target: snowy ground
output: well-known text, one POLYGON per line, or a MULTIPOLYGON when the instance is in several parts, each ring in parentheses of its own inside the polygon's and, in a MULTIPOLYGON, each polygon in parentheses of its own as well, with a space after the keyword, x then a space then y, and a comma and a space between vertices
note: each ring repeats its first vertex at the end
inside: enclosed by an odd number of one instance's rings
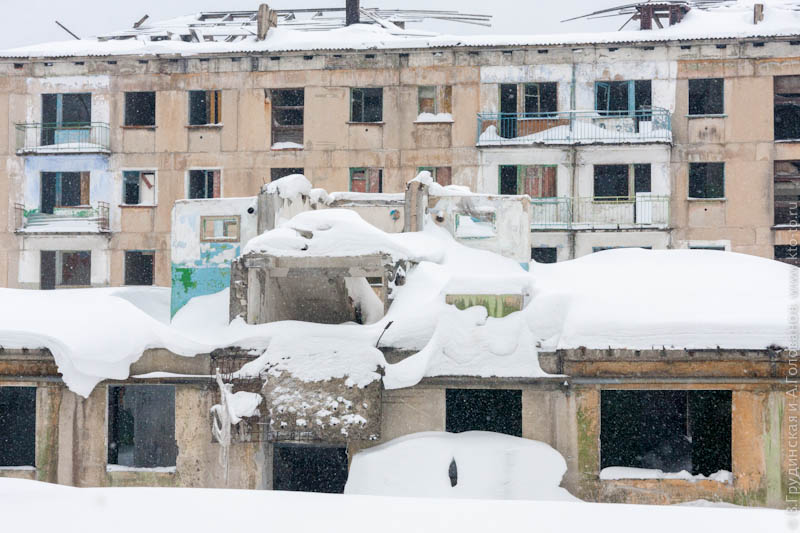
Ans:
POLYGON ((48 531, 88 533, 165 532, 219 533, 225 531, 265 531, 374 533, 452 532, 534 531, 538 533, 604 531, 620 533, 712 532, 745 533, 790 531, 790 517, 784 511, 747 508, 700 508, 688 506, 645 506, 588 503, 428 499, 211 489, 130 488, 78 489, 22 480, 0 479, 0 512, 4 531, 48 531))

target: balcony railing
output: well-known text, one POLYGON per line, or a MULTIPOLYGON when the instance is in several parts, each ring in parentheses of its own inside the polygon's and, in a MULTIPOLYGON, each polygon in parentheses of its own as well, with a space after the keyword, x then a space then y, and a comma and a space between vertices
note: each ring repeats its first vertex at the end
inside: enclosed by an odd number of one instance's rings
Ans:
POLYGON ((52 154, 75 153, 110 153, 109 123, 93 122, 91 123, 61 123, 57 124, 39 123, 16 124, 16 149, 18 154, 52 154))
POLYGON ((14 203, 14 215, 15 231, 26 233, 98 233, 110 231, 110 204, 103 201, 98 201, 95 206, 53 207, 53 213, 42 213, 37 209, 26 210, 24 204, 14 203))
POLYGON ((671 117, 668 110, 659 108, 649 108, 630 112, 624 111, 571 111, 531 113, 479 113, 477 120, 477 146, 548 144, 610 144, 671 142, 671 117))
POLYGON ((639 193, 634 198, 626 197, 574 197, 531 198, 531 230, 564 229, 624 229, 647 228, 667 228, 669 221, 669 197, 653 195, 649 193, 639 193))

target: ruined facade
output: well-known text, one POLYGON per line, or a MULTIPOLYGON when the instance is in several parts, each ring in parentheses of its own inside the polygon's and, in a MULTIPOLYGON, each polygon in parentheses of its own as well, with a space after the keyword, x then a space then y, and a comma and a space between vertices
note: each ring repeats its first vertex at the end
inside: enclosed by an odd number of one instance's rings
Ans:
POLYGON ((419 46, 401 43, 390 49, 338 49, 335 42, 311 50, 141 55, 109 54, 96 42, 91 54, 4 53, 0 62, 0 119, 9 126, 0 135, 0 188, 6 201, 0 208, 0 284, 11 287, 37 288, 142 284, 167 285, 171 277, 170 210, 180 199, 254 196, 262 185, 286 174, 302 172, 317 186, 332 190, 400 193, 421 168, 431 171, 439 183, 464 185, 484 194, 526 194, 531 197, 531 254, 540 261, 563 260, 610 247, 713 248, 787 259, 789 204, 795 199, 799 134, 790 125, 798 77, 797 36, 629 41, 612 36, 551 45, 546 38, 516 44, 419 46))

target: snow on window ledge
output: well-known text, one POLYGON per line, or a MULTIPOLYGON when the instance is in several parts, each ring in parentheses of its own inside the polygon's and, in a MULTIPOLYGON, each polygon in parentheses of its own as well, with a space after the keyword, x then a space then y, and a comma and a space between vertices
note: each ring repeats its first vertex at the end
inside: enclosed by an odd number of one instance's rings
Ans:
POLYGON ((424 112, 418 115, 414 123, 453 123, 454 121, 452 115, 449 113, 439 113, 435 114, 424 112))
POLYGON ((271 150, 302 150, 305 145, 292 142, 278 142, 271 145, 271 150))
POLYGON ((18 466, 0 466, 0 471, 35 471, 37 467, 28 465, 22 465, 18 466))
POLYGON ((733 477, 732 473, 726 470, 720 470, 708 476, 700 474, 694 475, 685 470, 678 472, 667 472, 657 469, 651 469, 628 467, 606 467, 600 471, 599 479, 604 481, 619 480, 654 480, 675 479, 693 482, 707 480, 729 484, 733 484, 733 477))
POLYGON ((177 471, 175 466, 161 467, 134 467, 121 465, 109 464, 105 467, 107 472, 143 472, 160 473, 173 474, 177 471))

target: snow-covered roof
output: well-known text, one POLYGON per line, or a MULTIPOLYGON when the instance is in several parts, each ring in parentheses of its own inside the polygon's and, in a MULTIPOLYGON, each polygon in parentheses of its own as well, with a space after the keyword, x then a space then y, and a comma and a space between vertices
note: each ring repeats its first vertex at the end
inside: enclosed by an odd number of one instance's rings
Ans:
MULTIPOLYGON (((13 58, 108 56, 132 55, 136 56, 225 54, 337 50, 372 50, 473 47, 544 46, 641 43, 713 39, 733 39, 791 37, 800 35, 800 13, 797 0, 765 0, 764 19, 757 24, 753 24, 753 0, 738 0, 690 10, 680 23, 660 29, 642 31, 628 30, 614 32, 506 35, 453 35, 435 34, 376 24, 358 24, 319 31, 305 31, 286 26, 271 28, 265 40, 257 41, 254 36, 244 36, 235 42, 217 41, 185 42, 181 39, 150 41, 147 32, 153 30, 153 25, 143 25, 139 29, 142 38, 119 40, 84 39, 41 44, 0 51, 0 57, 13 58)), ((196 21, 197 15, 160 23, 165 26, 186 25, 196 21)))

